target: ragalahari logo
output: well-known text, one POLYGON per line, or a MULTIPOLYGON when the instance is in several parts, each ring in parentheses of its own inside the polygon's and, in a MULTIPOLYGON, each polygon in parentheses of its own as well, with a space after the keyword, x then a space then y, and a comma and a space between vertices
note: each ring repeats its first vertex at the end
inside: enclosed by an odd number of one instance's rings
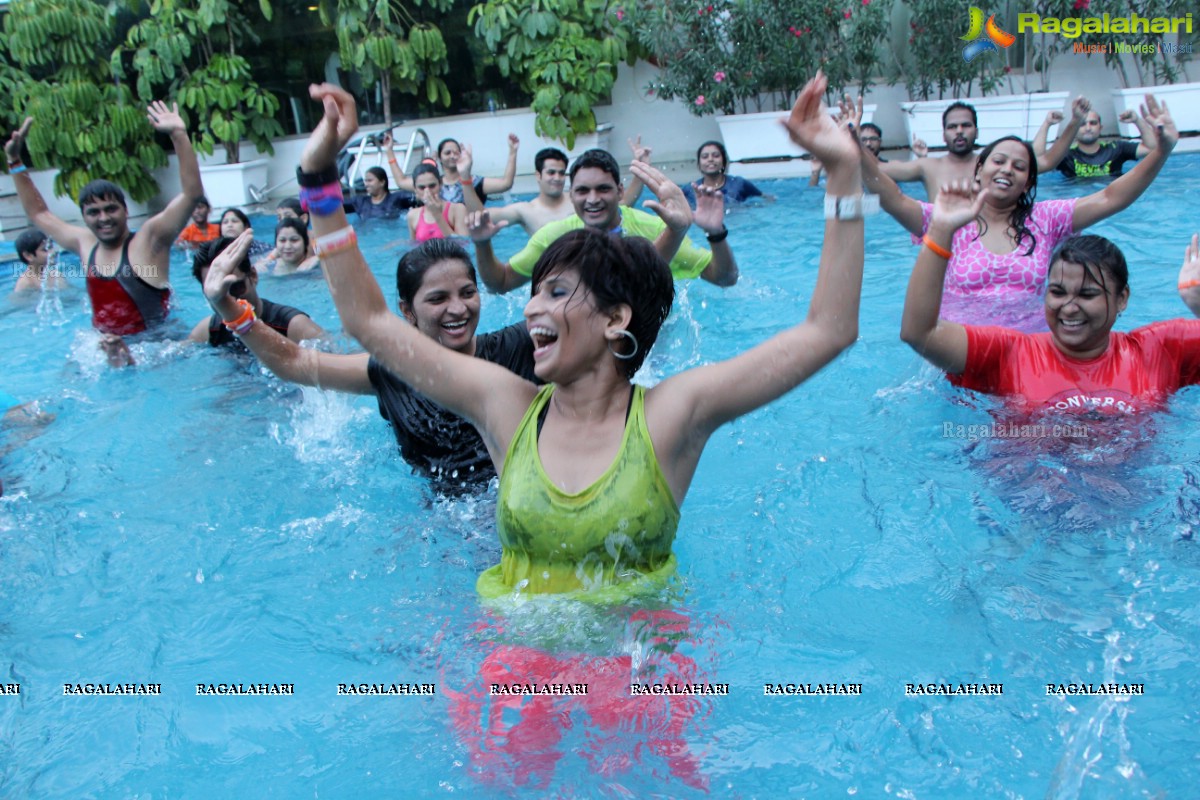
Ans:
POLYGON ((985 25, 983 11, 977 7, 970 7, 970 25, 968 33, 960 38, 965 41, 971 42, 963 49, 963 59, 968 63, 981 54, 987 52, 1009 47, 1015 40, 1015 36, 1004 31, 995 23, 995 15, 989 16, 985 25), (981 35, 985 34, 986 38, 980 39, 981 35))

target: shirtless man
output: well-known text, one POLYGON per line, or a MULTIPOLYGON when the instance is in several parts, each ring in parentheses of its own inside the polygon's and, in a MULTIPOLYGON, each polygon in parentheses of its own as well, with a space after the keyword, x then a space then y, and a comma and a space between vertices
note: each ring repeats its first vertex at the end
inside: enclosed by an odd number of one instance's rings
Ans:
MULTIPOLYGON (((923 157, 910 161, 894 161, 880 164, 882 172, 897 182, 923 181, 930 203, 935 199, 941 185, 954 181, 974 182, 977 159, 975 145, 978 132, 976 109, 966 103, 954 102, 943 112, 943 138, 947 148, 946 156, 939 157, 923 157)), ((1038 156, 1037 166, 1039 174, 1054 169, 1065 154, 1091 103, 1080 96, 1072 104, 1072 120, 1050 150, 1038 156)))
MULTIPOLYGON (((548 223, 569 217, 574 213, 574 207, 565 194, 568 161, 565 153, 555 148, 544 148, 535 155, 535 171, 539 194, 532 200, 510 204, 502 207, 489 209, 491 221, 521 225, 530 237, 548 223)), ((483 205, 473 190, 463 192, 468 213, 481 210, 483 205)), ((471 146, 467 145, 462 148, 458 162, 459 170, 469 172, 472 164, 471 146)))
MULTIPOLYGON (((51 212, 21 162, 22 148, 34 120, 30 116, 5 144, 5 152, 21 204, 31 223, 54 239, 62 248, 77 254, 86 270, 86 286, 91 301, 93 326, 100 332, 117 336, 139 333, 162 323, 167 316, 170 296, 169 271, 171 246, 187 223, 203 191, 198 163, 177 106, 170 107, 158 100, 148 107, 148 118, 155 130, 170 135, 178 158, 182 192, 171 200, 163 211, 147 220, 135 234, 128 229, 128 212, 122 190, 108 181, 95 180, 80 191, 79 202, 86 228, 69 224, 51 212)), ((111 356, 112 338, 100 343, 111 356)))

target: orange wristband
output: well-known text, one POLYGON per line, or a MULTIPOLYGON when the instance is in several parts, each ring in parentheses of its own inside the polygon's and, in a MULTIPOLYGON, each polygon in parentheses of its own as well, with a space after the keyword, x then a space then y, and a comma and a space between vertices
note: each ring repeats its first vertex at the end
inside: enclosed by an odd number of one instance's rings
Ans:
POLYGON ((935 255, 948 260, 952 258, 952 252, 942 247, 932 240, 927 233, 925 234, 922 239, 923 244, 931 250, 935 255))
POLYGON ((1180 291, 1200 286, 1200 280, 1194 279, 1185 281, 1178 283, 1178 288, 1180 291))
POLYGON ((239 334, 243 333, 249 329, 256 317, 253 307, 246 299, 238 299, 238 305, 242 313, 234 320, 224 320, 225 327, 231 331, 239 334))

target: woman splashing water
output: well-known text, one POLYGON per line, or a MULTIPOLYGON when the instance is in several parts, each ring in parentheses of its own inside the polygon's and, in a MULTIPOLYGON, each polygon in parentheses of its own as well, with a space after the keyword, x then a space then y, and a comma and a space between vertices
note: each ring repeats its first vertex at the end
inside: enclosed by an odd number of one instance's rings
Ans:
MULTIPOLYGON (((657 592, 675 567, 671 548, 684 500, 707 440, 719 426, 770 402, 802 383, 851 345, 857 336, 863 257, 859 147, 849 130, 837 126, 820 101, 827 84, 820 74, 805 87, 785 124, 793 140, 821 159, 829 171, 828 192, 836 198, 827 220, 818 277, 806 319, 736 358, 679 373, 648 390, 631 382, 671 309, 674 291, 669 268, 648 241, 580 231, 564 236, 539 258, 524 316, 534 341, 535 373, 548 384, 542 388, 498 366, 443 348, 391 312, 359 249, 341 206, 333 159, 358 126, 352 96, 329 84, 312 87, 312 96, 324 104, 324 115, 302 155, 299 177, 313 220, 319 254, 345 329, 390 371, 477 426, 500 475, 497 527, 502 547, 501 563, 485 572, 477 584, 482 597, 492 600, 551 595, 606 607, 635 605, 639 597, 657 592)), ((630 699, 629 684, 640 682, 631 656, 545 650, 535 639, 496 648, 482 666, 484 679, 539 684, 558 675, 590 674, 604 687, 573 708, 603 730, 638 730, 651 737, 648 749, 666 759, 672 773, 695 786, 704 783, 681 735, 692 709, 665 697, 630 699)), ((555 706, 515 700, 475 709, 476 695, 464 694, 454 716, 488 726, 472 756, 480 766, 496 753, 521 753, 522 743, 537 739, 541 757, 510 765, 515 781, 545 784, 553 773, 562 714, 555 706)), ((680 242, 691 221, 690 209, 675 186, 654 207, 680 242)), ((641 609, 629 620, 643 626, 658 622, 657 647, 681 637, 679 615, 641 609)), ((690 660, 678 653, 666 660, 678 680, 691 680, 690 660)), ((633 165, 638 176, 658 183, 663 176, 642 163, 633 165)))

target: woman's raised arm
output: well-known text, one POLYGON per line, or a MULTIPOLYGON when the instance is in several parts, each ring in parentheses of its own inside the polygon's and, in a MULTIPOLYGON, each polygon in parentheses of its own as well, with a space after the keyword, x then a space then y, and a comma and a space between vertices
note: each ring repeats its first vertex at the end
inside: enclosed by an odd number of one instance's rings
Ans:
POLYGON ((954 374, 961 373, 966 366, 967 352, 966 330, 962 325, 940 319, 945 273, 950 256, 954 232, 980 214, 985 197, 983 191, 972 197, 972 187, 966 182, 955 181, 942 186, 934 203, 931 221, 910 277, 902 319, 901 339, 934 365, 954 374))
MULTIPOLYGON (((817 280, 805 321, 729 361, 687 371, 660 384, 661 394, 672 399, 661 406, 669 425, 678 427, 685 440, 701 441, 721 424, 770 402, 806 380, 855 342, 858 334, 858 316, 864 254, 863 198, 858 143, 850 127, 835 124, 821 100, 827 83, 820 72, 803 90, 785 123, 792 140, 814 154, 828 170, 824 238, 817 280)), ((682 452, 668 454, 668 458, 686 458, 682 452)), ((683 450, 692 450, 697 458, 699 450, 685 445, 683 450)))
POLYGON ((358 246, 356 238, 342 210, 334 161, 336 154, 357 129, 355 102, 349 93, 328 83, 310 87, 311 97, 324 105, 324 116, 313 131, 301 157, 299 174, 302 198, 309 208, 321 263, 336 306, 346 331, 383 365, 415 389, 477 425, 499 467, 513 431, 535 393, 535 386, 500 366, 449 350, 423 334, 391 311, 358 246))

